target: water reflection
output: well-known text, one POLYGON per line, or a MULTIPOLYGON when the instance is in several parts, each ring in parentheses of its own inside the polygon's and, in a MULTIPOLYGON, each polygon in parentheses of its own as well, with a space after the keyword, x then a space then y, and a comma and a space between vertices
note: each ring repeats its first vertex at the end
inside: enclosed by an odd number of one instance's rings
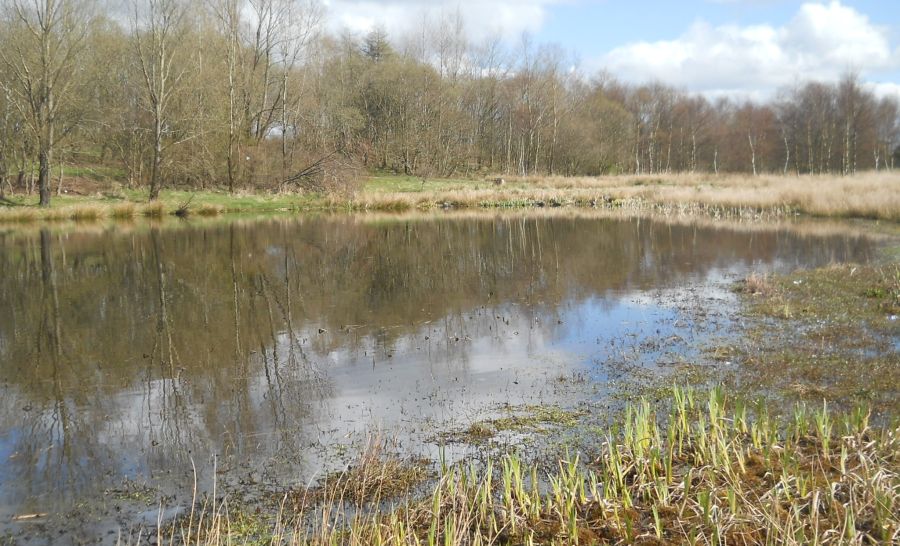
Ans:
POLYGON ((502 216, 458 219, 375 220, 350 217, 229 223, 174 230, 155 227, 103 234, 43 230, 33 235, 0 234, 0 489, 0 521, 28 512, 65 513, 77 498, 101 497, 125 478, 184 484, 192 464, 206 465, 215 453, 220 464, 253 480, 277 479, 286 468, 299 480, 319 469, 321 447, 377 424, 427 444, 436 423, 457 420, 494 401, 535 402, 554 396, 546 378, 585 367, 615 351, 615 339, 629 335, 650 337, 676 322, 679 311, 641 298, 648 291, 706 283, 727 273, 871 259, 876 243, 856 234, 804 235, 787 228, 749 231, 635 219, 502 216))

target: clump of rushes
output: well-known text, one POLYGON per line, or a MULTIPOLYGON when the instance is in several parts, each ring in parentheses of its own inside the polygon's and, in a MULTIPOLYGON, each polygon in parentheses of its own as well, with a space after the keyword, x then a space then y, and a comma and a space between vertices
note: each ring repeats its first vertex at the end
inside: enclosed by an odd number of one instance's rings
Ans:
POLYGON ((329 474, 318 486, 287 494, 289 503, 298 513, 304 511, 306 507, 318 504, 348 503, 357 506, 389 500, 408 495, 429 477, 427 461, 416 459, 403 459, 389 452, 387 443, 379 438, 370 438, 362 454, 345 471, 329 474))
MULTIPOLYGON (((799 405, 793 414, 777 420, 762 407, 731 399, 720 387, 704 393, 675 387, 669 411, 661 414, 645 400, 628 408, 620 433, 607 436, 593 461, 570 453, 547 474, 513 454, 477 466, 472 462, 442 468, 442 474, 426 499, 410 498, 389 508, 380 503, 347 507, 344 496, 334 494, 317 504, 305 505, 290 533, 285 531, 289 517, 281 514, 273 535, 291 545, 403 545, 432 546, 508 544, 855 544, 896 543, 900 536, 900 496, 898 428, 871 426, 865 409, 833 416, 824 405, 811 411, 799 405)), ((346 481, 347 492, 356 486, 346 481)))
POLYGON ((39 219, 39 213, 38 209, 31 207, 4 207, 0 209, 0 222, 6 222, 13 223, 15 222, 26 223, 35 221, 39 219))
POLYGON ((759 274, 754 272, 745 279, 742 287, 745 292, 754 295, 768 295, 773 292, 773 288, 768 278, 765 274, 759 274))
POLYGON ((103 216, 104 211, 101 207, 93 206, 75 206, 70 209, 70 213, 69 215, 72 220, 84 222, 97 221, 103 216))
POLYGON ((115 219, 126 220, 133 219, 137 212, 136 206, 132 203, 122 203, 112 207, 110 214, 111 217, 115 219))
POLYGON ((143 206, 141 210, 142 215, 146 217, 157 218, 164 216, 165 212, 165 205, 162 203, 157 201, 143 206))
POLYGON ((225 212, 225 208, 223 205, 210 203, 204 203, 197 207, 195 213, 200 216, 216 216, 221 214, 225 212))

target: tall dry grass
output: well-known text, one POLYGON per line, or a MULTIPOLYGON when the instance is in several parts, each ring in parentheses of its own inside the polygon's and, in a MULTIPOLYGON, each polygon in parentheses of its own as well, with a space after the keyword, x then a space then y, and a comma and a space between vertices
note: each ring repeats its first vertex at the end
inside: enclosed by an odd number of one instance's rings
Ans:
POLYGON ((602 191, 614 199, 637 199, 660 205, 683 205, 688 204, 729 208, 753 208, 763 210, 789 210, 817 216, 854 217, 893 220, 900 220, 900 173, 882 171, 862 173, 850 176, 823 175, 803 176, 761 175, 725 175, 721 176, 680 174, 652 176, 634 176, 587 178, 569 178, 561 177, 520 179, 520 183, 528 187, 577 191, 591 190, 602 191))
MULTIPOLYGON (((900 221, 900 174, 889 172, 869 172, 848 176, 809 176, 676 174, 644 176, 586 177, 537 177, 511 178, 507 185, 486 187, 476 182, 467 187, 461 183, 448 189, 417 192, 395 192, 363 191, 354 196, 331 195, 314 197, 296 206, 294 210, 328 210, 339 211, 370 210, 398 212, 442 208, 519 208, 567 206, 611 208, 672 214, 736 218, 775 218, 797 213, 823 217, 865 218, 900 221)), ((91 203, 60 208, 0 207, 0 223, 63 220, 89 220, 135 216, 159 217, 175 212, 172 207, 159 203, 135 205, 133 213, 128 205, 91 203)), ((245 209, 238 205, 203 204, 185 212, 202 216, 212 216, 228 211, 255 210, 252 206, 245 209)))
POLYGON ((695 214, 719 217, 775 217, 798 213, 826 217, 847 217, 900 221, 900 174, 881 172, 842 177, 836 176, 725 175, 721 176, 678 174, 651 176, 579 177, 536 177, 514 178, 504 187, 476 187, 443 191, 390 193, 362 193, 348 204, 352 209, 402 211, 414 209, 449 208, 494 208, 580 206, 654 211, 669 214, 695 214))
POLYGON ((0 223, 22 223, 45 222, 72 221, 87 223, 100 221, 105 219, 130 220, 137 216, 154 217, 158 218, 173 213, 164 203, 158 203, 146 204, 122 203, 111 204, 91 203, 53 208, 40 208, 32 206, 17 206, 0 208, 0 223))

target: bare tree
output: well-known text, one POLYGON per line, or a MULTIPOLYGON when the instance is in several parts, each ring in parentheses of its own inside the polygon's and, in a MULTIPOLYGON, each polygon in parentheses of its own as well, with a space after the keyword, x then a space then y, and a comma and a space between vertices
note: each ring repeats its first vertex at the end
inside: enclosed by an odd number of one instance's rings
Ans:
POLYGON ((291 75, 297 72, 296 67, 302 62, 307 51, 321 24, 324 12, 321 6, 314 0, 288 0, 285 16, 285 38, 279 42, 278 55, 281 68, 281 118, 280 122, 281 142, 281 184, 282 190, 288 176, 300 123, 300 103, 301 82, 297 82, 294 86, 289 85, 291 75))
POLYGON ((40 206, 50 206, 51 190, 51 167, 55 148, 77 122, 77 114, 70 109, 73 88, 80 83, 77 67, 93 17, 93 3, 87 0, 7 0, 2 3, 5 29, 9 34, 8 44, 0 48, 0 58, 5 66, 10 80, 1 82, 11 100, 19 110, 37 141, 39 169, 38 183, 40 194, 40 206))
POLYGON ((185 68, 176 66, 175 59, 176 49, 185 32, 184 20, 186 13, 186 4, 178 0, 146 0, 135 4, 133 24, 134 37, 138 59, 145 86, 145 99, 152 118, 153 148, 151 162, 149 200, 153 201, 158 198, 161 185, 161 172, 164 149, 164 137, 168 129, 170 105, 185 72, 185 68))

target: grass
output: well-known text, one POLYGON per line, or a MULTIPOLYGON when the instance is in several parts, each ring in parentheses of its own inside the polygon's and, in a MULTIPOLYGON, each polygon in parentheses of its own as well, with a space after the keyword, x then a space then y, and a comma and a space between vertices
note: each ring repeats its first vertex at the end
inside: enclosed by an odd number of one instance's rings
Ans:
POLYGON ((741 290, 748 294, 765 296, 771 294, 773 289, 767 275, 763 274, 759 274, 754 272, 745 279, 741 290))
MULTIPOLYGON (((441 465, 441 475, 424 495, 411 495, 390 505, 358 498, 352 504, 330 501, 302 506, 299 512, 282 502, 270 527, 244 542, 299 545, 354 545, 629 544, 853 544, 896 543, 900 536, 900 446, 897 426, 872 427, 865 408, 834 414, 824 402, 814 406, 798 405, 780 418, 769 413, 765 406, 730 397, 721 387, 704 393, 675 387, 665 410, 651 406, 645 399, 628 407, 618 427, 597 438, 598 450, 593 458, 567 453, 548 471, 524 462, 519 454, 510 453, 475 464, 441 465)), ((173 524, 167 544, 228 544, 233 523, 221 501, 217 508, 202 510, 173 524)))
POLYGON ((716 176, 707 174, 693 175, 688 174, 591 178, 549 178, 540 180, 540 184, 546 187, 578 191, 588 189, 604 189, 612 199, 637 199, 661 206, 690 206, 726 210, 756 209, 760 211, 797 212, 815 216, 869 218, 889 220, 900 220, 900 191, 897 174, 883 171, 861 173, 846 177, 830 175, 802 176, 764 175, 759 176, 737 175, 716 176))
POLYGON ((488 181, 478 181, 460 178, 426 178, 424 183, 422 177, 384 174, 376 174, 370 178, 366 184, 365 191, 375 193, 406 193, 441 192, 465 189, 476 189, 480 187, 487 188, 492 187, 492 183, 488 181))
POLYGON ((800 271, 787 275, 752 275, 735 288, 748 299, 745 313, 747 340, 730 347, 716 347, 727 359, 740 364, 739 384, 750 392, 774 392, 793 398, 826 398, 845 405, 863 402, 872 403, 882 414, 894 415, 900 412, 900 355, 896 341, 900 320, 900 264, 892 262, 874 265, 840 265, 800 271))
POLYGON ((51 208, 38 208, 36 197, 20 196, 11 196, 7 205, 0 204, 0 223, 24 223, 75 220, 85 221, 109 219, 130 219, 138 216, 161 217, 173 215, 181 208, 186 206, 187 215, 212 216, 226 213, 253 212, 294 211, 309 209, 312 203, 319 203, 320 207, 324 206, 325 199, 298 195, 265 195, 243 194, 230 195, 226 193, 209 191, 191 192, 174 190, 161 192, 160 200, 148 204, 144 193, 132 190, 122 190, 88 197, 69 195, 52 198, 51 208))
POLYGON ((110 217, 115 219, 124 220, 133 219, 137 214, 137 206, 132 203, 125 203, 112 206, 109 212, 110 217))
POLYGON ((404 459, 391 452, 387 443, 382 438, 370 438, 363 452, 347 470, 330 474, 317 486, 290 492, 287 496, 289 506, 296 512, 303 512, 306 507, 323 503, 351 504, 357 506, 370 503, 376 504, 409 494, 429 477, 428 461, 421 459, 404 459))
POLYGON ((384 201, 405 201, 411 206, 439 206, 445 202, 453 206, 537 206, 568 205, 652 209, 667 213, 701 213, 717 216, 780 216, 793 213, 827 217, 845 217, 900 220, 900 189, 896 174, 867 172, 852 176, 797 176, 765 175, 754 177, 746 175, 675 174, 597 177, 545 177, 507 178, 508 184, 499 189, 488 180, 467 181, 442 179, 421 183, 421 179, 410 177, 375 177, 368 185, 365 193, 372 208, 384 201))
MULTIPOLYGON (((793 309, 792 313, 814 320, 825 319, 848 321, 858 324, 862 322, 870 326, 877 324, 888 326, 884 322, 889 316, 900 314, 900 263, 867 266, 859 265, 838 265, 810 270, 798 271, 791 275, 782 276, 766 282, 765 293, 767 297, 754 302, 751 310, 773 317, 782 317, 784 306, 793 309)), ((754 274, 745 283, 752 287, 754 274)))
MULTIPOLYGON (((743 175, 676 174, 652 176, 506 178, 508 183, 499 188, 489 179, 422 179, 417 177, 377 175, 372 177, 355 196, 332 196, 313 194, 228 193, 208 190, 193 192, 178 190, 162 191, 160 201, 169 214, 189 203, 188 212, 207 215, 238 212, 309 211, 400 211, 451 208, 506 208, 583 207, 648 211, 671 215, 697 215, 736 218, 769 219, 800 213, 812 216, 900 221, 900 185, 893 174, 868 172, 852 176, 793 176, 765 175, 754 177, 743 175)), ((139 208, 146 200, 146 192, 132 189, 115 189, 86 196, 70 194, 53 198, 53 208, 47 210, 34 208, 34 196, 14 196, 9 200, 15 206, 0 206, 0 222, 32 222, 74 218, 79 207, 99 207, 98 217, 114 217, 109 209, 121 203, 132 203, 139 208), (52 212, 62 208, 69 212, 52 212)))
POLYGON ((579 417, 583 416, 584 412, 567 410, 553 406, 526 405, 518 407, 506 406, 502 416, 482 421, 476 421, 464 429, 441 435, 440 439, 445 442, 452 443, 461 443, 476 444, 489 440, 502 432, 527 433, 545 432, 548 427, 570 427, 576 425, 579 417))

